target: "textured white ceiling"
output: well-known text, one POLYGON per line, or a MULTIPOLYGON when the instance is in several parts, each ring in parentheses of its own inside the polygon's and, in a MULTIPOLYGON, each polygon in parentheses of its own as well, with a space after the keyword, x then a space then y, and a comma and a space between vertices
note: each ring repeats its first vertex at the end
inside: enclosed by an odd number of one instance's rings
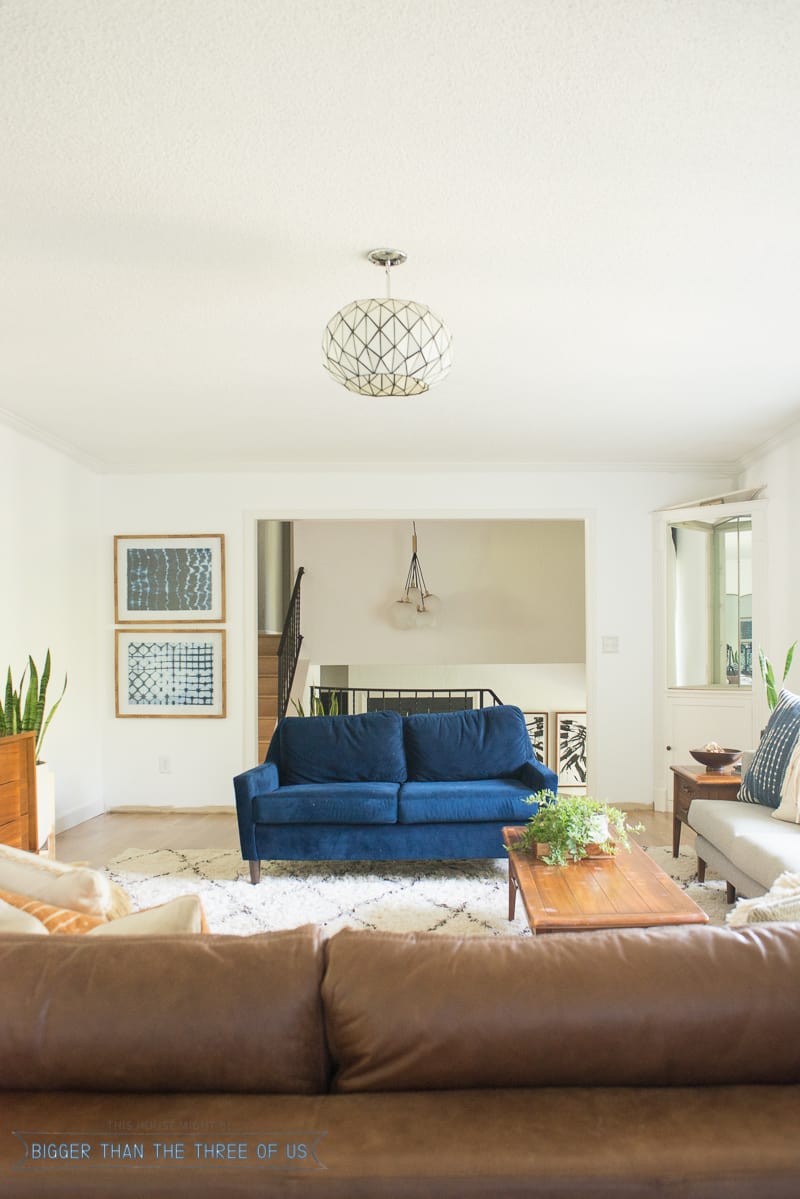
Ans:
POLYGON ((11 423, 26 424, 103 469, 242 469, 270 463, 729 463, 800 418, 800 3, 794 0, 252 0, 3 0, 0 4, 0 406, 11 423), (406 249, 410 261, 394 273, 394 294, 426 302, 445 318, 453 333, 455 363, 449 378, 421 399, 372 400, 352 396, 329 379, 320 362, 321 330, 334 311, 354 298, 383 293, 382 277, 364 255, 386 243, 406 249))

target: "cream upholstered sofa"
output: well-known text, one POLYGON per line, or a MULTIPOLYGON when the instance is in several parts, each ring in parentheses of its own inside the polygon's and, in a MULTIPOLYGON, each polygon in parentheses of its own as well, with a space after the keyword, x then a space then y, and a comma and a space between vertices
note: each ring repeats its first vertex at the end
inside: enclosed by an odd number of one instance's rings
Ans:
POLYGON ((696 846, 701 882, 707 865, 728 882, 731 902, 735 892, 746 897, 763 896, 785 872, 800 873, 800 697, 783 689, 777 706, 771 714, 760 743, 744 773, 738 800, 693 800, 688 811, 688 823, 697 835, 696 846))

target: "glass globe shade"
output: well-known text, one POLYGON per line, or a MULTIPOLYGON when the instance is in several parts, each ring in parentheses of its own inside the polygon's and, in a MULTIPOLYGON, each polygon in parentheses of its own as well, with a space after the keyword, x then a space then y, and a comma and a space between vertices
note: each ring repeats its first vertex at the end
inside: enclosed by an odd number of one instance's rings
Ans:
POLYGON ((437 622, 436 614, 426 609, 416 610, 415 617, 415 624, 417 628, 429 629, 435 627, 437 622))
POLYGON ((415 623, 416 611, 415 606, 404 599, 392 603, 391 612, 391 616, 392 622, 397 629, 406 630, 413 628, 415 623))
POLYGON ((435 615, 440 613, 442 606, 442 600, 436 595, 427 591, 424 597, 424 608, 429 612, 435 615))

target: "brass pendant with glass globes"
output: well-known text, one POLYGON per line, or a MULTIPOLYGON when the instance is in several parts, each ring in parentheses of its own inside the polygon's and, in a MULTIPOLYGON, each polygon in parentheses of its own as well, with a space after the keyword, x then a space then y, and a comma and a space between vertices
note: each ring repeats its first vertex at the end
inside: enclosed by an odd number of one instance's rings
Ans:
POLYGON ((429 590, 426 584, 417 552, 417 540, 416 525, 413 521, 412 554, 403 592, 400 599, 393 604, 391 609, 392 621, 396 628, 403 630, 418 628, 432 628, 436 626, 441 607, 441 600, 429 590))

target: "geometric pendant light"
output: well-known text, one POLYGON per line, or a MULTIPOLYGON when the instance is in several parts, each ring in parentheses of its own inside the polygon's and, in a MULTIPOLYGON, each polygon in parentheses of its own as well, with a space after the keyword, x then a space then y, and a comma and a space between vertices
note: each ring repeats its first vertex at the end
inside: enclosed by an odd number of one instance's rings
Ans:
POLYGON ((353 301, 335 314, 327 324, 323 337, 323 364, 335 380, 356 394, 378 397, 422 394, 449 372, 452 363, 450 334, 442 320, 425 305, 409 300, 392 299, 390 293, 390 268, 406 261, 406 253, 393 249, 378 249, 370 252, 368 258, 375 265, 385 267, 387 297, 353 301))

